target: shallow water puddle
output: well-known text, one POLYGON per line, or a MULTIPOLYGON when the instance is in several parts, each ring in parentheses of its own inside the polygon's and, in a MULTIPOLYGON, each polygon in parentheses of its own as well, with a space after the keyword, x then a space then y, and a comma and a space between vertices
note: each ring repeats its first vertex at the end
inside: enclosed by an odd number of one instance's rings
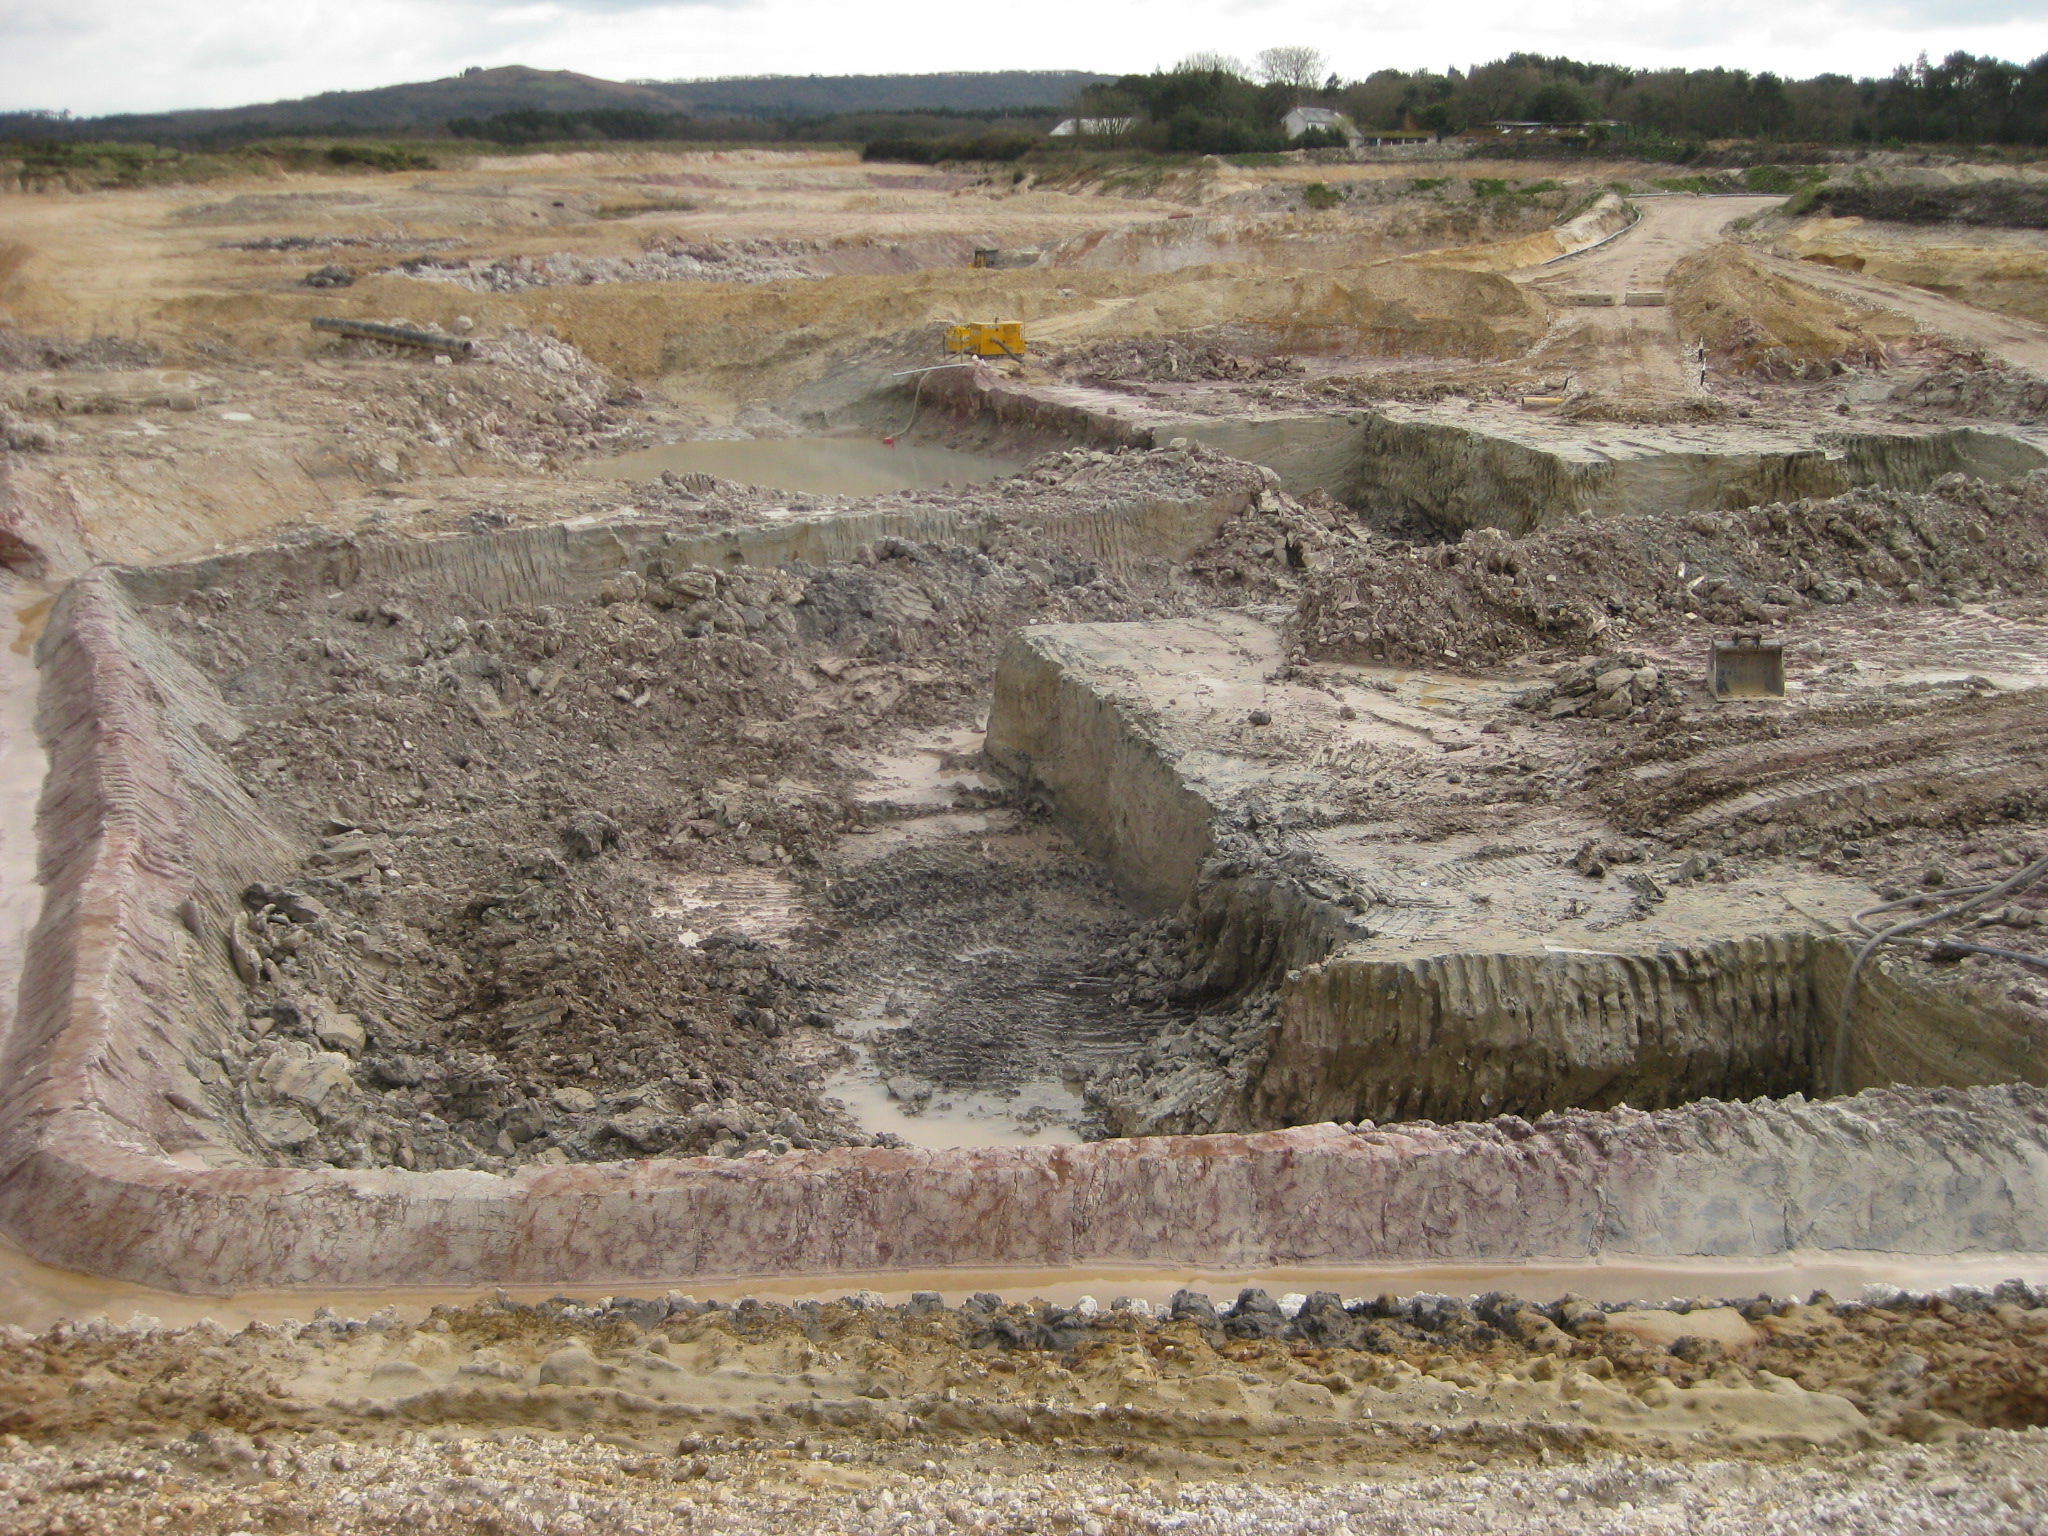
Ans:
POLYGON ((708 474, 729 481, 791 492, 864 497, 895 491, 983 483, 1016 473, 1021 462, 929 446, 893 446, 867 438, 799 438, 680 442, 637 451, 592 466, 591 473, 643 482, 657 479, 664 472, 708 474))
POLYGON ((923 1100, 898 1098, 865 1057, 860 1061, 829 1076, 821 1088, 823 1095, 843 1101, 855 1120, 868 1132, 891 1132, 912 1146, 929 1149, 1074 1143, 1081 1139, 1073 1124, 1087 1112, 1080 1096, 1058 1083, 1039 1080, 1014 1096, 938 1092, 923 1100))
POLYGON ((940 728, 906 737, 892 751, 864 758, 861 765, 870 776, 857 793, 856 800, 865 806, 894 808, 911 812, 953 810, 960 792, 995 791, 999 782, 979 768, 947 765, 982 752, 985 732, 977 727, 940 728))
POLYGON ((693 948, 707 935, 723 930, 732 930, 759 941, 780 945, 803 918, 802 896, 795 884, 779 871, 743 868, 677 880, 671 887, 670 900, 654 908, 657 914, 678 920, 682 943, 693 948))

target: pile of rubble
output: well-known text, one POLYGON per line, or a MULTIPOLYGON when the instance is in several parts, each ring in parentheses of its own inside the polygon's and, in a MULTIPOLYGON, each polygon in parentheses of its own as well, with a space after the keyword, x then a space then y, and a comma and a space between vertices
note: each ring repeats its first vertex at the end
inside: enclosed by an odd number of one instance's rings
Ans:
POLYGON ((1914 379, 1895 388, 1889 398, 1917 415, 2003 421, 2032 426, 2048 418, 2048 379, 2019 368, 1987 367, 1951 368, 1914 379))
POLYGON ((1217 381, 1252 382, 1300 377, 1306 369, 1299 359, 1285 355, 1253 356, 1229 348, 1217 341, 1193 335, 1107 341, 1058 353, 1045 360, 1048 366, 1064 377, 1095 383, 1130 381, 1171 382, 1217 381))
MULTIPOLYGON (((510 328, 500 335, 477 340, 471 360, 461 366, 419 367, 408 361, 389 368, 384 388, 338 391, 340 451, 372 482, 469 472, 478 460, 533 469, 638 443, 634 408, 643 398, 637 389, 615 385, 573 345, 547 335, 510 328)), ((336 345, 353 352, 387 351, 380 342, 345 339, 336 345)))
POLYGON ((761 283, 815 277, 799 258, 813 249, 812 243, 768 240, 696 242, 663 236, 650 242, 644 254, 636 257, 588 256, 571 252, 498 258, 487 262, 422 256, 410 258, 390 270, 403 275, 452 284, 479 293, 516 293, 538 288, 618 283, 669 282, 761 283))
POLYGON ((1863 488, 1832 498, 1667 518, 1660 515, 1615 516, 1552 527, 1518 540, 1492 529, 1472 529, 1458 543, 1424 547, 1357 537, 1342 543, 1305 532, 1284 545, 1289 563, 1302 566, 1298 639, 1309 654, 1331 658, 1452 661, 1483 667, 1556 648, 1576 653, 1624 642, 1631 632, 1695 619, 1714 626, 1771 622, 1812 608, 1862 603, 1951 605, 2037 589, 2048 546, 2048 476, 2037 473, 2020 482, 1999 486, 1951 475, 1924 494, 1863 488), (1329 557, 1319 566, 1317 542, 1329 557))
POLYGON ((154 345, 114 336, 97 336, 83 340, 29 333, 0 320, 0 372, 75 370, 113 370, 155 366, 163 356, 154 345))

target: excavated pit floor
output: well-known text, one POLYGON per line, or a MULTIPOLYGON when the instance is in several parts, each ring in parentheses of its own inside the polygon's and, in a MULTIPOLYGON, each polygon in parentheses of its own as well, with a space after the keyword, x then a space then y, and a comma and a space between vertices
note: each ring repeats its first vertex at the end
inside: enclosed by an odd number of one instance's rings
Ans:
MULTIPOLYGON (((213 688, 231 715, 223 763, 303 860, 296 869, 268 863, 235 902, 253 994, 220 993, 189 1064, 221 1127, 177 1151, 186 1166, 295 1165, 516 1168, 530 1164, 891 1142, 930 1146, 1049 1143, 1100 1130, 1079 1088, 1157 1032, 1158 1005, 1131 1007, 1129 962, 1113 955, 1142 920, 1099 867, 991 775, 979 754, 988 674, 1002 637, 1030 614, 1182 607, 1191 592, 1162 562, 1109 564, 1074 547, 1106 541, 1201 539, 1261 482, 1245 465, 1182 455, 1077 458, 1088 474, 982 489, 983 509, 928 491, 883 506, 801 503, 723 481, 649 484, 640 521, 567 525, 606 560, 610 526, 653 552, 570 602, 507 604, 432 577, 379 581, 218 573, 139 573, 136 645, 166 667, 164 686, 214 720, 213 688), (726 561, 725 539, 818 551, 843 542, 848 559, 757 566, 726 561), (1003 520, 1041 503, 1066 534, 1003 520)), ((480 582, 497 584, 489 536, 471 534, 480 582)))
MULTIPOLYGON (((1742 514, 1420 546, 1385 539, 1327 499, 1292 500, 1266 475, 1198 448, 1052 455, 1001 485, 821 506, 722 482, 642 485, 628 506, 559 525, 414 540, 326 534, 213 562, 96 573, 65 596, 47 656, 119 658, 184 798, 197 898, 174 918, 189 1011, 152 1132, 175 1170, 383 1182, 441 1173, 520 1193, 593 1178, 769 1176, 786 1155, 881 1168, 894 1141, 1034 1161, 1065 1139, 1313 1125, 1348 1157, 1378 1122, 1434 1118, 1454 1146, 1553 1111, 1608 1110, 1635 1135, 1678 1135, 1728 1112, 1810 1134, 1794 1104, 1693 1104, 1887 1084, 1964 1086, 2038 1081, 2042 1002, 2024 971, 1884 958, 1867 973, 1854 1017, 1839 1010, 1842 916, 1937 860, 2008 868, 2040 821, 2039 488, 1956 483, 1917 499, 1871 494, 1742 514), (1787 705, 1717 707, 1697 688, 1710 614, 1792 578, 1844 600, 1774 599, 1797 685, 1787 705), (1330 648, 1430 649, 1440 632, 1474 648, 1484 670, 1333 659, 1330 648), (1628 656, 1555 644, 1625 629, 1628 656), (1351 588, 1372 592, 1380 623, 1355 629, 1351 588), (1940 600, 1903 590, 1909 560, 1940 600), (1710 593, 1684 572, 1726 572, 1710 593)), ((1619 1251, 1797 1245, 1709 1213, 1697 1232, 1631 1225, 1619 1251)), ((2003 1249, 2028 1248, 2025 1210, 1979 1192, 1927 1222, 1999 1222, 2003 1249)), ((1823 1128, 1844 1116, 1947 1113, 1912 1097, 1821 1106, 1823 1128)), ((1984 1100, 1992 1137, 2022 1136, 2024 1098, 1984 1100)), ((1915 1248, 1933 1227, 1916 1228, 1838 1246, 1915 1248)), ((1089 1158, 1168 1155, 1130 1140, 1086 1149, 1089 1158)), ((1767 1177, 1804 1177, 1796 1152, 1767 1177)))
MULTIPOLYGON (((204 584, 146 618, 217 683, 241 721, 228 756, 260 801, 313 847, 301 872, 253 885, 244 902, 264 981, 194 1071, 226 1100, 244 1075, 264 1084, 241 1132, 182 1154, 211 1167, 257 1158, 454 1168, 893 1141, 943 1148, 1351 1120, 1440 1119, 1827 1091, 1870 1083, 2037 1079, 2031 1048, 1961 1024, 1930 983, 1899 1003, 1888 965, 1872 972, 1855 1063, 1835 1060, 1845 917, 1880 899, 1859 870, 1724 845, 1758 808, 1731 790, 1648 838, 1582 784, 1586 720, 1515 707, 1542 678, 1288 661, 1282 607, 1219 612, 1073 564, 1067 602, 1183 606, 1181 618, 1023 630, 995 678, 995 716, 946 639, 993 659, 1004 624, 1068 555, 889 545, 871 564, 622 577, 594 607, 446 610, 449 594, 405 582, 298 599, 288 583, 204 584), (922 626, 924 639, 848 645, 876 623, 922 626), (316 1070, 342 1089, 331 1104, 294 1085, 316 1070)), ((2024 709, 2048 672, 2038 624, 1993 613, 1922 609, 1889 622, 1809 617, 1788 705, 1717 710, 1696 694, 1704 634, 1644 646, 1631 664, 1700 722, 1826 719, 1991 690, 2024 709)), ((1703 749, 1622 774, 1640 790, 1727 755, 1703 749)))
POLYGON ((1016 472, 1021 462, 929 444, 892 444, 870 438, 818 438, 714 440, 681 442, 639 450, 588 466, 587 473, 637 481, 658 480, 663 474, 708 475, 727 481, 785 491, 861 498, 897 491, 984 483, 1016 472))

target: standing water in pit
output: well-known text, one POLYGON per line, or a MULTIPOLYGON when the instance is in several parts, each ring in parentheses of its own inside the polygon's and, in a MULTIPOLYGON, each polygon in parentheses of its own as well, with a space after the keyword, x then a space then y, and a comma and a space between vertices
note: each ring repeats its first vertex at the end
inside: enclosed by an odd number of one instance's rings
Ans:
POLYGON ((819 438, 680 442, 626 454, 597 466, 597 473, 638 481, 657 480, 664 472, 709 474, 724 480, 799 493, 864 496, 903 490, 984 483, 1016 473, 1021 463, 939 447, 890 446, 863 438, 819 438))

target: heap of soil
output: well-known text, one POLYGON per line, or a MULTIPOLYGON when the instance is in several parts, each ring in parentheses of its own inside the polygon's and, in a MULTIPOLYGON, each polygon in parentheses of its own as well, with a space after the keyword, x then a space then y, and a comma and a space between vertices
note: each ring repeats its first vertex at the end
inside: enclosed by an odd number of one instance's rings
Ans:
POLYGON ((152 345, 118 337, 94 337, 84 340, 29 333, 0 321, 0 372, 121 369, 153 366, 161 360, 161 351, 152 345))
POLYGON ((1249 356, 1231 350, 1218 342, 1193 335, 1137 341, 1107 342, 1059 353, 1046 360, 1048 365, 1063 376, 1098 383, 1130 380, 1167 381, 1224 380, 1248 382, 1300 376, 1305 370, 1300 360, 1291 357, 1249 356))
POLYGON ((761 240, 706 243, 668 237, 651 240, 640 256, 602 256, 563 251, 539 255, 514 255, 489 260, 428 256, 409 257, 394 269, 411 276, 449 283, 476 293, 517 293, 531 289, 611 283, 677 282, 756 283, 806 279, 815 275, 795 259, 813 250, 814 242, 761 240))
MULTIPOLYGON (((1709 624, 1760 623, 1816 608, 1967 601, 2037 591, 2048 548, 2048 476, 2005 486, 1948 476, 1926 494, 1863 488, 1829 499, 1687 515, 1622 515, 1556 526, 1517 540, 1490 529, 1472 530, 1458 543, 1425 548, 1339 533, 1312 512, 1289 520, 1284 545, 1291 563, 1304 566, 1297 635, 1308 655, 1347 660, 1454 660, 1481 667, 1554 649, 1583 652, 1695 615, 1709 624)), ((1270 559, 1241 567, 1265 575, 1270 559)))
POLYGON ((1886 351, 1878 332, 1900 330, 1903 324, 1848 305, 1770 272, 1742 248, 1725 242, 1683 259, 1671 269, 1667 292, 1683 338, 1703 340, 1718 365, 1731 372, 1771 379, 1824 378, 1847 367, 1882 367, 1886 351))
POLYGON ((1991 365, 1981 359, 1969 359, 1974 366, 1950 367, 1895 387, 1890 398, 1920 416, 2005 421, 2031 426, 2048 418, 2048 379, 2024 369, 1991 365))

